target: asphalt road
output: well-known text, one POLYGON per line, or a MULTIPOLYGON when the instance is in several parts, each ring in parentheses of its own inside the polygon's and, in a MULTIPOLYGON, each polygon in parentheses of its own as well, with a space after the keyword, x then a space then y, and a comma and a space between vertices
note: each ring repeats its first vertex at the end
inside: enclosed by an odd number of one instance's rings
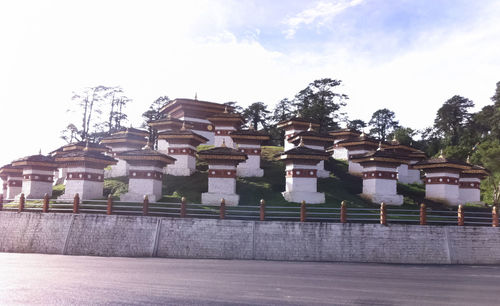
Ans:
POLYGON ((183 305, 500 305, 500 266, 438 266, 330 263, 212 260, 167 259, 153 258, 117 258, 0 253, 0 305, 27 304, 86 304, 133 304, 137 305, 152 304, 183 305))

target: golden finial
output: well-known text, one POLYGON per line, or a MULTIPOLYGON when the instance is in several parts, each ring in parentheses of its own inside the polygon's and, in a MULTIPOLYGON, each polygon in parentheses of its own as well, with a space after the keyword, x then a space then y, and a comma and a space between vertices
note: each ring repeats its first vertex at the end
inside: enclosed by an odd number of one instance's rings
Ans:
POLYGON ((466 161, 469 165, 470 163, 470 155, 468 155, 466 161))
POLYGON ((442 150, 441 148, 439 158, 444 158, 443 148, 442 150))
POLYGON ((312 122, 309 123, 309 128, 306 130, 310 132, 313 131, 314 131, 312 124, 312 122))
POLYGON ((383 142, 379 141, 379 145, 378 146, 377 151, 381 151, 382 149, 382 143, 383 142))
POLYGON ((195 95, 194 100, 198 100, 197 96, 197 92, 195 92, 195 95))
POLYGON ((180 130, 183 131, 187 130, 186 129, 185 125, 185 121, 183 121, 182 126, 180 130))
POLYGON ((42 151, 40 147, 39 151, 39 155, 42 155, 42 151))
POLYGON ((362 138, 366 137, 366 135, 364 131, 363 130, 359 137, 362 138))
POLYGON ((227 147, 225 141, 225 140, 223 137, 221 147, 227 147))
POLYGON ((298 147, 304 147, 305 146, 304 143, 303 139, 304 138, 300 137, 300 141, 298 147))
POLYGON ((86 142, 86 144, 84 149, 82 150, 85 151, 89 151, 89 140, 87 137, 86 142))
POLYGON ((167 115, 167 119, 170 120, 171 120, 171 114, 170 113, 167 115))
POLYGON ((142 150, 150 150, 151 148, 150 143, 150 139, 149 137, 145 137, 147 141, 146 145, 143 147, 142 146, 142 150))
POLYGON ((228 108, 226 104, 224 111, 224 113, 228 113, 228 108))

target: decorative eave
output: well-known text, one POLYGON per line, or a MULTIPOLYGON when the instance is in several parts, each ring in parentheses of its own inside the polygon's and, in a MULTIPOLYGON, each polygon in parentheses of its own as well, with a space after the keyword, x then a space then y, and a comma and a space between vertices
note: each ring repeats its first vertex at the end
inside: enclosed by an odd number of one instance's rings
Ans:
MULTIPOLYGON (((75 144, 73 145, 69 145, 62 147, 62 151, 66 153, 66 152, 73 151, 81 151, 85 149, 87 145, 83 144, 84 145, 79 144, 75 144)), ((99 146, 100 147, 93 146, 89 146, 89 151, 100 152, 109 152, 109 150, 108 148, 99 146)))
POLYGON ((59 156, 61 157, 56 157, 56 162, 59 164, 69 164, 74 163, 85 162, 99 164, 106 166, 111 165, 115 165, 118 161, 112 158, 101 158, 86 156, 59 156))
POLYGON ((463 174, 469 177, 474 176, 482 179, 491 174, 490 171, 480 166, 474 165, 469 169, 465 170, 461 172, 461 176, 463 174))
POLYGON ((120 138, 117 138, 113 139, 103 139, 101 140, 101 144, 132 144, 143 145, 147 143, 147 141, 145 138, 144 141, 143 141, 135 139, 120 138))
POLYGON ((158 134, 158 139, 167 139, 165 140, 174 139, 187 139, 194 140, 200 143, 204 143, 208 141, 208 139, 198 134, 191 131, 184 131, 181 130, 177 131, 166 131, 158 134))
POLYGON ((138 129, 134 128, 125 128, 125 129, 114 133, 111 135, 132 135, 142 137, 146 137, 149 135, 148 131, 138 129))
POLYGON ((12 164, 7 164, 0 168, 0 175, 8 176, 17 175, 22 175, 22 169, 18 168, 12 166, 12 164))
POLYGON ((320 125, 317 123, 304 119, 295 117, 290 119, 279 122, 277 125, 278 128, 284 128, 290 126, 301 126, 306 127, 306 130, 311 124, 313 128, 319 128, 320 125))
POLYGON ((212 113, 219 113, 223 112, 226 106, 228 110, 232 110, 235 108, 224 104, 221 104, 213 102, 203 101, 192 99, 180 98, 176 98, 168 103, 160 109, 160 113, 164 114, 171 113, 182 108, 186 107, 198 109, 212 113))
POLYGON ((225 146, 225 142, 224 141, 221 147, 216 147, 198 152, 198 156, 202 159, 211 160, 223 160, 244 161, 248 159, 248 155, 236 149, 230 148, 225 146))
POLYGON ((120 159, 128 161, 154 161, 161 162, 167 164, 173 164, 176 160, 176 159, 168 155, 159 153, 152 155, 149 154, 143 150, 135 150, 133 151, 129 151, 118 153, 117 156, 120 159))
POLYGON ((410 161, 400 158, 380 157, 358 157, 350 159, 353 162, 363 164, 361 163, 365 163, 376 162, 389 163, 408 164, 409 162, 410 161))
POLYGON ((30 167, 42 167, 46 168, 57 169, 57 165, 53 162, 46 162, 26 161, 15 161, 11 164, 15 167, 27 168, 30 167))
POLYGON ((328 160, 329 156, 313 155, 295 154, 282 154, 284 155, 280 155, 280 159, 285 160, 299 159, 306 160, 328 160))
POLYGON ((338 130, 333 130, 328 132, 328 134, 335 138, 335 139, 345 137, 359 137, 361 134, 362 133, 355 130, 347 129, 340 129, 338 130))
POLYGON ((423 169, 421 170, 430 169, 452 169, 465 170, 470 169, 470 166, 452 163, 448 162, 444 163, 426 164, 421 162, 414 164, 412 167, 415 169, 423 169))
POLYGON ((309 140, 322 142, 327 143, 331 143, 333 140, 333 138, 327 135, 321 135, 319 134, 315 136, 316 135, 300 135, 303 133, 300 133, 287 140, 292 143, 299 142, 300 142, 300 139, 303 139, 305 141, 309 140))

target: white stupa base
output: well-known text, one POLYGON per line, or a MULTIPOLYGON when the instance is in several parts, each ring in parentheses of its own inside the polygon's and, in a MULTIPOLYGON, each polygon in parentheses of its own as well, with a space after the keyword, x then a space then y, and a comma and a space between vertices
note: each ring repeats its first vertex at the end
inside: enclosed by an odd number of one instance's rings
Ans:
POLYGON ((330 171, 318 169, 317 172, 317 177, 320 178, 328 178, 330 175, 330 171))
POLYGON ((195 169, 187 168, 180 168, 167 166, 166 171, 165 173, 174 176, 190 176, 196 171, 195 169))
POLYGON ((325 195, 324 193, 316 192, 294 191, 288 192, 284 191, 286 192, 282 192, 282 194, 286 201, 291 202, 302 203, 300 202, 304 201, 308 204, 318 204, 325 203, 325 195))
MULTIPOLYGON (((129 202, 143 202, 145 194, 141 194, 130 192, 123 194, 120 197, 120 201, 129 202)), ((146 194, 148 197, 148 201, 151 202, 155 202, 159 199, 158 198, 156 195, 152 194, 146 194)))
POLYGON ((209 205, 216 205, 220 206, 221 201, 222 197, 225 201, 225 205, 228 206, 237 206, 239 202, 239 195, 237 194, 233 194, 217 193, 205 192, 207 193, 202 193, 202 204, 209 205))
POLYGON ((264 170, 259 168, 237 168, 237 176, 240 177, 263 177, 264 173, 264 170))
POLYGON ((360 194, 361 197, 370 201, 376 204, 379 204, 383 202, 388 205, 395 205, 399 206, 403 204, 405 198, 401 195, 393 195, 373 194, 360 194))

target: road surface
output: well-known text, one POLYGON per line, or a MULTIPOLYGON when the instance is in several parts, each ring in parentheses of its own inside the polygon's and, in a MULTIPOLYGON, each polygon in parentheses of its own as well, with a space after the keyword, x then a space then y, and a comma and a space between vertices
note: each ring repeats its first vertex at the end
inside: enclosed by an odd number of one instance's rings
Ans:
POLYGON ((500 305, 500 266, 393 265, 379 264, 289 262, 144 258, 121 258, 0 253, 0 305, 27 304, 86 304, 130 304, 134 305, 155 304, 182 305, 500 305))

